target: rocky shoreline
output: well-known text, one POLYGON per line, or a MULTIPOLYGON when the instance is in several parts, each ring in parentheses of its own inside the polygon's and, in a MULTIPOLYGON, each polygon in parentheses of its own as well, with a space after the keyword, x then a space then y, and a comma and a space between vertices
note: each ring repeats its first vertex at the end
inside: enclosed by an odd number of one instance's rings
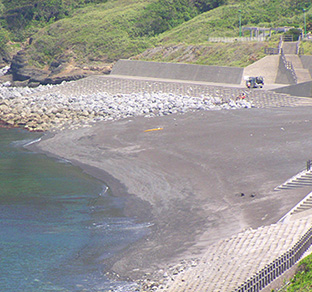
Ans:
POLYGON ((231 109, 248 108, 253 107, 251 103, 245 100, 240 100, 236 101, 232 100, 224 101, 219 97, 210 96, 206 95, 197 97, 179 94, 159 92, 143 92, 127 94, 121 92, 109 93, 100 88, 96 93, 79 95, 75 94, 68 94, 69 87, 75 86, 75 81, 65 82, 58 85, 41 85, 35 88, 27 87, 12 87, 10 82, 6 82, 0 85, 0 120, 2 124, 11 127, 17 127, 24 128, 30 131, 53 131, 67 129, 75 129, 81 126, 87 126, 99 120, 115 120, 128 117, 139 116, 153 117, 177 113, 183 113, 196 110, 210 110, 231 109))

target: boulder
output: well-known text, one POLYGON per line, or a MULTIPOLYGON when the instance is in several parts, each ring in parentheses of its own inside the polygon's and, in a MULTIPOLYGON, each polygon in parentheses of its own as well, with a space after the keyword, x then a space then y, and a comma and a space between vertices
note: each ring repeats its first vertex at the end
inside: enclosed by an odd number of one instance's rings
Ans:
MULTIPOLYGON (((49 73, 49 71, 36 68, 29 66, 27 58, 27 54, 25 50, 23 50, 18 52, 15 56, 13 56, 10 68, 8 72, 10 74, 12 74, 13 80, 15 82, 22 82, 27 81, 26 85, 30 82, 36 82, 40 83, 48 77, 49 73)), ((23 84, 18 84, 21 85, 23 84)))
POLYGON ((82 68, 76 64, 74 60, 65 55, 62 56, 57 60, 52 61, 48 69, 42 69, 31 66, 28 61, 29 55, 28 57, 27 49, 23 49, 13 56, 8 74, 11 76, 15 86, 22 86, 35 87, 40 85, 55 84, 60 84, 64 81, 72 81, 80 79, 86 77, 90 75, 99 74, 109 74, 112 68, 112 65, 107 65, 103 67, 86 67, 82 68))

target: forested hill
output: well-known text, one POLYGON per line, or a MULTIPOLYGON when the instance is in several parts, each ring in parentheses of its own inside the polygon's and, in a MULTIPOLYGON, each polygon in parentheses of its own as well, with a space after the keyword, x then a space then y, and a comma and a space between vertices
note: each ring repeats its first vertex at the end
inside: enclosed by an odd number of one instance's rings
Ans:
MULTIPOLYGON (((8 61, 17 51, 22 50, 12 61, 16 63, 16 68, 28 68, 28 75, 18 72, 14 77, 18 79, 27 79, 31 73, 29 68, 36 69, 36 74, 47 76, 65 74, 74 69, 84 75, 86 71, 106 71, 105 67, 119 59, 132 57, 157 47, 173 47, 178 46, 184 48, 192 47, 201 52, 207 52, 207 58, 198 58, 194 57, 180 60, 194 63, 211 64, 221 62, 234 65, 245 65, 260 57, 261 45, 253 45, 245 51, 253 57, 231 61, 221 57, 228 55, 229 47, 219 45, 215 50, 221 51, 220 58, 214 57, 213 51, 215 46, 207 41, 209 36, 237 36, 239 17, 243 26, 249 25, 269 27, 274 26, 291 26, 302 28, 303 24, 303 9, 306 9, 306 21, 308 29, 312 26, 311 5, 310 0, 199 0, 21 0, 0 0, 0 52, 4 57, 4 61, 8 61)), ((159 55, 155 59, 162 60, 159 55)), ((179 61, 178 57, 173 61, 179 61)))

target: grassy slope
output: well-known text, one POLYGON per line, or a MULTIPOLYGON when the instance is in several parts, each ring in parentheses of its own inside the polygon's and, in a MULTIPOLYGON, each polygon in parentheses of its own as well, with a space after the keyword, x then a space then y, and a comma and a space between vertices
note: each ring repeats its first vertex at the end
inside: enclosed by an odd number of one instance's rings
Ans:
MULTIPOLYGON (((298 266, 296 274, 292 280, 291 279, 290 284, 280 290, 277 291, 282 292, 307 292, 312 291, 312 255, 310 255, 305 258, 301 260, 298 266)), ((273 292, 276 290, 272 290, 273 292)))
POLYGON ((72 56, 75 58, 78 63, 87 63, 91 60, 97 60, 105 62, 111 62, 121 57, 127 58, 144 50, 152 45, 151 39, 144 37, 140 38, 136 37, 131 37, 132 33, 133 25, 146 5, 149 1, 114 0, 107 3, 88 7, 77 11, 73 17, 64 19, 54 23, 43 29, 33 37, 35 40, 31 46, 29 51, 35 64, 43 64, 61 56, 72 56))
MULTIPOLYGON (((238 37, 239 33, 239 10, 241 10, 241 20, 243 26, 273 27, 294 25, 296 27, 302 26, 303 20, 303 16, 301 12, 293 8, 291 1, 254 0, 245 5, 246 1, 241 1, 244 3, 236 3, 220 7, 208 12, 204 13, 189 21, 160 35, 158 39, 158 44, 163 49, 151 50, 138 58, 145 60, 152 60, 170 62, 178 62, 191 60, 192 63, 200 64, 215 65, 240 66, 244 67, 263 57, 264 47, 276 47, 278 43, 278 37, 274 38, 269 42, 227 43, 208 43, 209 37, 238 37), (179 51, 171 49, 172 53, 168 53, 169 48, 179 43, 179 51), (193 56, 190 55, 190 47, 194 50, 193 56)), ((308 42, 305 46, 305 51, 308 55, 312 50, 312 45, 308 42)), ((311 9, 307 14, 312 13, 311 9)), ((248 36, 248 32, 244 33, 248 36)))
POLYGON ((150 49, 139 55, 133 58, 139 60, 165 62, 177 62, 208 65, 244 67, 263 57, 264 57, 264 47, 268 47, 268 43, 262 42, 245 42, 243 43, 237 42, 235 43, 204 43, 199 45, 195 45, 182 43, 178 45, 167 44, 163 44, 155 48, 150 49))
MULTIPOLYGON (((277 46, 277 41, 270 43, 256 43, 214 44, 207 41, 209 36, 238 36, 238 9, 242 10, 242 26, 278 26, 287 25, 302 26, 303 16, 301 11, 292 7, 294 1, 288 0, 272 0, 234 1, 234 4, 225 5, 200 15, 156 37, 137 37, 135 31, 135 24, 139 21, 144 9, 152 0, 110 0, 106 3, 77 10, 73 17, 61 20, 46 27, 34 36, 34 41, 29 50, 32 57, 32 64, 37 65, 49 64, 54 58, 67 60, 72 56, 77 64, 100 63, 109 63, 119 59, 138 55, 136 59, 172 62, 183 62, 199 64, 241 66, 245 66, 263 57, 263 46, 277 46), (149 49, 145 54, 137 55, 149 49), (152 49, 159 46, 163 49, 152 49), (172 49, 178 45, 179 49, 172 49), (168 53, 169 47, 172 53, 168 53)), ((311 50, 306 47, 305 52, 311 50)), ((312 13, 311 8, 307 15, 312 13)))

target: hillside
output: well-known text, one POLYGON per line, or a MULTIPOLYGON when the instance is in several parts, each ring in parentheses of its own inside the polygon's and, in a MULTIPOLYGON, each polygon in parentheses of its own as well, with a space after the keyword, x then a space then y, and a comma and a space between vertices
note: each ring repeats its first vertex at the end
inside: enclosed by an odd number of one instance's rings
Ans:
MULTIPOLYGON (((97 0, 92 1, 76 0, 45 0, 38 6, 38 1, 32 0, 15 1, 1 0, 0 6, 2 29, 0 29, 0 44, 2 50, 15 52, 18 46, 23 47, 23 52, 13 58, 14 68, 19 71, 13 76, 17 80, 31 80, 36 83, 55 78, 62 80, 68 75, 74 75, 79 78, 87 74, 109 72, 111 64, 119 59, 132 57, 136 59, 213 65, 246 66, 263 57, 263 47, 277 46, 278 38, 273 38, 271 42, 243 43, 237 42, 233 44, 217 43, 210 43, 207 37, 214 36, 238 37, 239 31, 239 15, 243 26, 252 26, 267 27, 286 26, 303 27, 302 7, 308 9, 306 13, 308 28, 312 28, 312 9, 310 0, 295 1, 269 0, 238 1, 188 0, 97 0), (15 41, 5 47, 7 40, 15 41)), ((310 47, 306 45, 305 51, 309 53, 310 47)))

